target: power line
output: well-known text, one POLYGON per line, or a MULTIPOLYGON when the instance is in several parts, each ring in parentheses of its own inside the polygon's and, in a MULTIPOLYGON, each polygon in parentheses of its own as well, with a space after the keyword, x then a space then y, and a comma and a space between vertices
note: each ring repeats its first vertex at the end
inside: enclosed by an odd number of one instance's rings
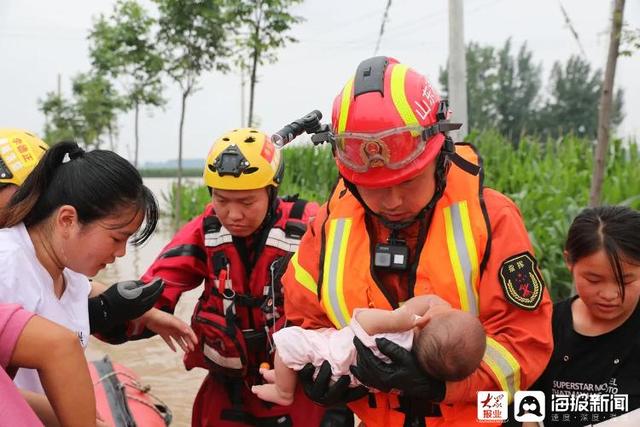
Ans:
POLYGON ((381 40, 384 33, 384 30, 385 24, 388 18, 388 15, 392 0, 388 0, 387 3, 382 19, 379 34, 374 52, 374 56, 376 55, 379 49, 381 40))
POLYGON ((584 49, 579 38, 579 36, 577 32, 573 26, 568 14, 562 4, 560 0, 558 0, 559 5, 565 20, 565 21, 571 32, 578 45, 583 57, 587 57, 584 49))

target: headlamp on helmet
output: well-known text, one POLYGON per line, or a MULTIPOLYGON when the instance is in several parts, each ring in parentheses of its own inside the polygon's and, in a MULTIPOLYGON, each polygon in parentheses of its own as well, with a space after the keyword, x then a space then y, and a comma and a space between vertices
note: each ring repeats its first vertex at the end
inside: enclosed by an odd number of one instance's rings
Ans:
POLYGON ((209 169, 214 172, 218 173, 219 176, 231 175, 237 178, 243 173, 250 173, 255 172, 258 168, 250 168, 249 163, 237 146, 238 145, 231 145, 226 148, 215 160, 213 164, 208 165, 209 169))

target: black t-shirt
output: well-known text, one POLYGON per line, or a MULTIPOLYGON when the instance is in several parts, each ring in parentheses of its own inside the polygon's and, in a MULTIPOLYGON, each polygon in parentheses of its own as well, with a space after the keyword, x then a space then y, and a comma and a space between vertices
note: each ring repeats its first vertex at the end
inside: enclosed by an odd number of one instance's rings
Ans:
POLYGON ((545 426, 580 426, 597 423, 640 407, 640 303, 631 315, 623 324, 613 331, 594 337, 581 335, 574 330, 571 305, 577 296, 554 304, 553 321, 554 351, 547 367, 537 382, 530 389, 545 391, 546 407, 545 426), (628 396, 625 409, 625 395, 628 396))

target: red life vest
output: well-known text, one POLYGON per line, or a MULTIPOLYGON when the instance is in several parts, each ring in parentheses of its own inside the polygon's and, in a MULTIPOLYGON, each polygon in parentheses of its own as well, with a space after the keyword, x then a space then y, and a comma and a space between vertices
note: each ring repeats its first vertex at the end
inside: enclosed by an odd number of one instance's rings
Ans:
POLYGON ((205 280, 205 287, 194 312, 191 323, 200 343, 198 349, 185 355, 185 368, 201 367, 218 374, 253 381, 262 362, 272 363, 274 348, 270 336, 284 325, 283 299, 280 278, 290 258, 297 249, 309 217, 315 214, 316 204, 308 204, 302 200, 288 201, 284 199, 279 203, 274 222, 270 228, 265 227, 251 236, 251 250, 245 247, 245 239, 234 239, 230 232, 221 224, 212 207, 208 209, 203 220, 204 237, 209 276, 205 280))

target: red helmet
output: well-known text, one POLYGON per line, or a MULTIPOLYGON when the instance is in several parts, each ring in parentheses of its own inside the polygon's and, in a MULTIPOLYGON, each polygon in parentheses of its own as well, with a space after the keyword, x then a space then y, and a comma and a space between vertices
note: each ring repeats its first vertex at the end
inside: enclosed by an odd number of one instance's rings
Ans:
POLYGON ((350 80, 334 100, 332 115, 332 129, 334 134, 336 162, 340 173, 345 179, 357 185, 376 188, 388 187, 410 179, 417 175, 436 158, 442 147, 445 137, 438 125, 439 120, 445 119, 448 112, 438 93, 425 76, 392 58, 384 57, 375 57, 363 61, 358 67, 355 77, 350 80))

